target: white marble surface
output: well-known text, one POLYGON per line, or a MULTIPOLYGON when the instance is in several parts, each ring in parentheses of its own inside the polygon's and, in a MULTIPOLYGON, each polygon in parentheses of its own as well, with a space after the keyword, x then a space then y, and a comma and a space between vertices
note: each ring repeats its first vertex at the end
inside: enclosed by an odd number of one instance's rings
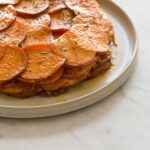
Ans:
POLYGON ((150 0, 115 0, 119 5, 123 7, 134 21, 138 30, 139 38, 140 39, 139 56, 138 62, 135 70, 128 82, 112 95, 107 98, 103 101, 86 109, 77 112, 62 116, 37 120, 18 120, 0 119, 0 150, 41 150, 45 149, 54 150, 101 150, 150 150, 150 64, 150 16, 149 18, 150 10, 150 0))

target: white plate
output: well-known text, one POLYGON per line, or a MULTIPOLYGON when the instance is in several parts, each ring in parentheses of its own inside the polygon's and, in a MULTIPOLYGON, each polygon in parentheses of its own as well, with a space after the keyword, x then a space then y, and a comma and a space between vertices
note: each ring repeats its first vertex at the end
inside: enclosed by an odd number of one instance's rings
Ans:
POLYGON ((37 96, 39 97, 33 97, 25 99, 9 97, 9 96, 0 95, 0 117, 19 118, 37 118, 41 117, 52 116, 69 112, 77 110, 90 105, 101 100, 116 90, 120 86, 124 83, 131 73, 134 67, 137 53, 137 49, 138 43, 137 37, 134 26, 129 18, 123 10, 113 2, 109 0, 99 0, 100 4, 103 9, 112 20, 114 25, 118 44, 118 48, 113 48, 114 64, 116 64, 112 68, 105 76, 96 78, 89 81, 86 81, 72 88, 66 93, 56 97, 52 97, 48 98, 37 96))

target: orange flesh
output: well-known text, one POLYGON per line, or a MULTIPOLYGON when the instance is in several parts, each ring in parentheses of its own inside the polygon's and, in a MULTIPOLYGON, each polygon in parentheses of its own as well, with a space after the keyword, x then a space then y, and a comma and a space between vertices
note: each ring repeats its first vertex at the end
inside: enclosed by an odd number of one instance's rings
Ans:
POLYGON ((66 31, 70 29, 72 24, 72 19, 74 15, 73 15, 72 11, 71 11, 67 9, 62 9, 61 11, 54 13, 51 15, 51 30, 55 31, 59 31, 62 32, 66 31))
POLYGON ((0 31, 1 31, 7 28, 15 21, 16 17, 16 13, 14 7, 10 5, 9 5, 5 7, 2 7, 2 10, 0 7, 0 31))
POLYGON ((26 54, 27 52, 28 58, 28 63, 27 67, 25 71, 21 76, 21 78, 31 80, 37 80, 47 78, 57 71, 64 63, 65 59, 53 51, 51 45, 47 44, 36 44, 38 45, 33 45, 26 48, 25 49, 26 54))
POLYGON ((51 14, 61 10, 62 9, 66 8, 64 1, 65 0, 50 0, 50 4, 48 13, 51 14))
POLYGON ((8 28, 8 29, 1 32, 0 33, 0 46, 3 45, 13 45, 17 46, 24 40, 26 36, 27 30, 28 29, 25 23, 18 19, 12 24, 12 26, 8 28))
POLYGON ((28 16, 34 16, 39 14, 46 10, 49 6, 49 0, 21 0, 21 2, 15 7, 17 12, 19 15, 28 16))
POLYGON ((12 79, 19 74, 26 68, 27 62, 27 58, 25 52, 21 49, 17 47, 13 46, 3 46, 5 47, 1 47, 1 49, 5 49, 5 51, 6 51, 4 56, 1 60, 0 58, 0 83, 7 81, 12 79))
POLYGON ((30 46, 34 44, 45 44, 43 43, 47 44, 51 42, 52 37, 52 33, 49 27, 41 25, 35 25, 33 28, 28 31, 26 39, 21 45, 21 47, 26 48, 24 47, 30 46))
POLYGON ((76 35, 75 35, 70 32, 66 32, 64 35, 57 39, 53 42, 54 46, 55 49, 62 52, 65 58, 66 58, 66 62, 65 64, 69 66, 75 67, 76 66, 84 66, 88 64, 95 59, 95 57, 96 53, 93 51, 88 51, 79 46, 77 42, 74 40, 76 37, 76 35))

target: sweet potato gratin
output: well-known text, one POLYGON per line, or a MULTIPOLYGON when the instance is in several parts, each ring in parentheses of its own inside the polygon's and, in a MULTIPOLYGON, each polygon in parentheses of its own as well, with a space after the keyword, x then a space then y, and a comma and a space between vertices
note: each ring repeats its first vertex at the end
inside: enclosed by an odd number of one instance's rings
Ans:
POLYGON ((98 4, 95 0, 0 0, 0 92, 10 95, 20 97, 26 97, 38 94, 49 95, 55 95, 80 82, 103 74, 111 67, 111 54, 110 45, 115 44, 113 27, 111 22, 103 12, 98 4))

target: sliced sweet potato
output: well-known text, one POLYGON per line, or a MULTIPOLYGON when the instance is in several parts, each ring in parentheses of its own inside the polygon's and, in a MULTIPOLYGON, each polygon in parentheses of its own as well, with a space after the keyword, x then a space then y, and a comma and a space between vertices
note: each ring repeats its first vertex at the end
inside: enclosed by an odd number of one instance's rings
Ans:
POLYGON ((16 13, 14 7, 11 5, 9 5, 5 7, 1 7, 0 10, 0 31, 1 31, 7 28, 15 21, 16 17, 16 13))
POLYGON ((74 15, 72 11, 68 9, 62 9, 62 10, 55 13, 51 14, 51 30, 56 31, 64 32, 65 31, 69 30, 71 27, 72 21, 72 17, 73 19, 74 15))
POLYGON ((77 15, 73 20, 72 23, 73 25, 82 24, 91 25, 96 27, 100 30, 101 30, 106 33, 108 34, 110 41, 111 43, 112 41, 114 45, 116 45, 113 26, 110 20, 111 19, 108 19, 105 15, 101 18, 95 17, 96 16, 91 16, 83 14, 79 14, 81 15, 77 15))
POLYGON ((25 53, 22 49, 15 46, 2 46, 4 47, 0 47, 0 49, 5 49, 5 53, 3 57, 0 60, 0 83, 2 83, 12 79, 24 71, 27 65, 27 57, 25 53))
POLYGON ((51 74, 53 75, 48 78, 44 80, 39 81, 40 84, 42 85, 46 85, 56 82, 58 80, 59 80, 63 73, 63 69, 64 70, 62 66, 59 70, 58 68, 58 72, 57 70, 54 74, 51 74))
POLYGON ((65 0, 65 5, 66 3, 67 7, 74 11, 76 15, 80 14, 84 14, 93 16, 102 17, 103 13, 98 4, 96 1, 97 0, 65 0))
POLYGON ((98 63, 94 66, 89 75, 88 78, 93 78, 99 75, 101 75, 105 73, 111 66, 112 65, 111 61, 111 57, 109 55, 104 59, 103 59, 98 63))
POLYGON ((21 0, 21 2, 15 7, 16 9, 17 14, 23 16, 35 16, 41 13, 46 10, 49 6, 49 0, 21 0))
POLYGON ((35 83, 43 85, 47 84, 45 85, 50 84, 57 81, 62 75, 64 69, 63 68, 62 66, 60 69, 59 69, 49 77, 45 79, 41 79, 37 80, 38 79, 34 80, 31 80, 25 79, 21 77, 17 77, 17 80, 22 82, 29 83, 35 83))
POLYGON ((72 79, 62 78, 51 84, 46 85, 42 85, 43 88, 48 94, 54 91, 55 91, 69 87, 74 85, 80 82, 86 78, 87 77, 82 77, 78 79, 72 79))
POLYGON ((17 46, 25 39, 27 31, 27 27, 26 24, 19 19, 17 19, 8 29, 0 32, 0 45, 13 45, 17 46))
POLYGON ((82 48, 78 43, 78 41, 76 41, 77 36, 71 32, 66 32, 64 35, 57 39, 53 41, 53 45, 56 50, 61 51, 65 58, 66 58, 66 63, 65 61, 66 66, 71 67, 75 67, 84 66, 89 64, 95 60, 95 55, 97 54, 93 51, 89 51, 85 49, 82 48))
POLYGON ((77 67, 79 68, 65 68, 64 71, 62 78, 73 79, 78 79, 84 76, 88 76, 90 71, 92 70, 92 67, 96 64, 96 60, 95 58, 95 62, 91 63, 90 65, 86 66, 83 68, 77 67))
POLYGON ((50 26, 51 20, 50 16, 47 14, 43 14, 35 18, 31 18, 30 21, 33 26, 36 25, 43 25, 50 26))
POLYGON ((2 47, 0 47, 0 59, 2 59, 5 54, 6 50, 2 47))
POLYGON ((45 79, 49 77, 59 69, 64 63, 65 59, 54 51, 54 50, 50 44, 36 44, 38 45, 33 45, 26 48, 25 49, 26 52, 28 56, 28 63, 27 67, 25 71, 21 76, 22 79, 29 80, 40 80, 45 79))
POLYGON ((51 41, 52 37, 52 33, 49 27, 42 25, 36 25, 32 27, 33 28, 29 30, 27 34, 26 40, 23 42, 22 41, 21 47, 25 48, 25 47, 35 44, 49 44, 51 41))
POLYGON ((50 92, 58 90, 62 88, 62 86, 63 88, 66 83, 66 80, 62 79, 59 79, 59 80, 55 82, 50 84, 46 84, 42 85, 42 87, 48 94, 52 94, 50 92))
POLYGON ((5 5, 9 4, 14 5, 18 4, 20 1, 21 0, 0 0, 0 5, 5 5))
POLYGON ((17 16, 17 20, 19 20, 19 21, 24 23, 26 27, 27 29, 28 27, 28 31, 29 30, 33 28, 35 27, 33 26, 42 25, 49 27, 50 25, 51 20, 49 15, 47 14, 43 14, 41 15, 40 15, 36 17, 33 18, 29 17, 25 17, 17 16))
POLYGON ((60 11, 62 9, 66 8, 66 6, 64 2, 64 0, 50 0, 50 4, 48 13, 50 14, 55 13, 58 11, 60 11))
POLYGON ((12 81, 11 81, 2 85, 0 85, 0 92, 1 92, 8 95, 12 96, 21 97, 25 97, 32 96, 36 94, 37 94, 42 91, 42 89, 40 85, 35 84, 25 83, 15 80, 14 80, 12 81))
POLYGON ((72 32, 78 37, 73 39, 78 43, 78 45, 85 49, 90 51, 94 51, 100 54, 106 53, 108 52, 110 48, 109 47, 109 38, 107 34, 107 33, 104 32, 96 26, 90 25, 76 25, 72 27, 71 32, 72 32))

